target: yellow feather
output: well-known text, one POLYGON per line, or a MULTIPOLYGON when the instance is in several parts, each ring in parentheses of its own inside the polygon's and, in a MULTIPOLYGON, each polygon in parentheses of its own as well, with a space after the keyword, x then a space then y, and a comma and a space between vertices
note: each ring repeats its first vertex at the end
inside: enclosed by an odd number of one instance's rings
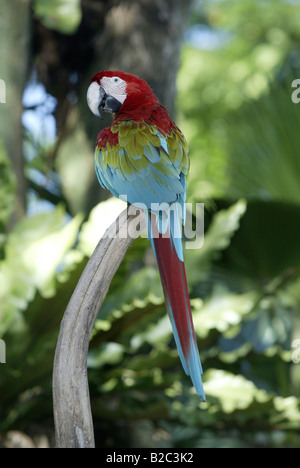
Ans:
POLYGON ((129 161, 129 159, 125 152, 119 159, 120 163, 120 167, 123 173, 126 178, 133 179, 135 175, 134 169, 132 165, 129 161))
POLYGON ((129 123, 123 123, 123 124, 118 126, 118 133, 119 139, 126 138, 130 134, 131 130, 131 124, 129 123))
POLYGON ((136 173, 141 173, 145 174, 149 168, 149 164, 150 164, 147 158, 143 157, 140 159, 136 159, 130 158, 130 161, 136 173))

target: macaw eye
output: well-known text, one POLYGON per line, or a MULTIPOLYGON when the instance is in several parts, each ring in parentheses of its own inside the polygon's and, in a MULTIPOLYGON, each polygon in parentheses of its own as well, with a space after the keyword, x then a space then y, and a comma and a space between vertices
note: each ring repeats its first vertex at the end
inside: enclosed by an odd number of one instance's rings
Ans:
POLYGON ((116 77, 113 79, 114 83, 117 83, 121 80, 117 77, 116 77))

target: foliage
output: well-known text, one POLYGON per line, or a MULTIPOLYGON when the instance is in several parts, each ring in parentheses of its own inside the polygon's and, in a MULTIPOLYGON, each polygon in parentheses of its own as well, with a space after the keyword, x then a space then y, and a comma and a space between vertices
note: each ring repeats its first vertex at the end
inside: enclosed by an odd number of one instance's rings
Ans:
MULTIPOLYGON (((12 212, 14 203, 14 198, 15 182, 10 162, 7 157, 1 141, 0 139, 0 233, 2 233, 5 227, 8 222, 12 212)), ((1 250, 1 245, 4 239, 2 234, 0 234, 0 248, 1 250)))
MULTIPOLYGON (((232 180, 239 181, 235 173, 231 178, 228 170, 236 167, 230 162, 233 144, 236 153, 235 164, 241 153, 235 139, 243 138, 249 151, 256 150, 254 132, 259 126, 260 136, 268 129, 268 142, 275 146, 277 142, 272 137, 277 133, 283 144, 290 147, 293 143, 289 132, 284 136, 283 126, 288 126, 295 115, 298 120, 297 106, 291 103, 291 75, 296 77, 299 66, 299 24, 296 19, 299 12, 298 2, 288 2, 284 0, 260 1, 217 0, 200 2, 193 19, 195 23, 190 32, 191 39, 185 48, 181 67, 178 78, 179 94, 179 108, 182 115, 182 127, 188 139, 192 154, 195 179, 191 178, 189 185, 190 198, 225 197, 232 194, 232 180), (282 90, 278 83, 286 77, 287 89, 282 90), (235 126, 227 121, 233 114, 235 118, 235 126), (270 85, 273 81, 273 94, 269 97, 270 85), (282 111, 288 120, 279 119, 282 111), (260 116, 260 109, 263 105, 265 113, 260 116), (253 144, 247 144, 248 137, 252 139, 253 144), (228 126, 232 131, 228 136, 228 126), (201 174, 201 178, 196 178, 197 174, 201 174), (231 143, 231 149, 226 148, 231 143)), ((256 171, 259 177, 261 167, 256 171)))
POLYGON ((47 28, 55 30, 64 34, 73 34, 77 29, 81 21, 82 15, 80 4, 80 0, 34 0, 34 10, 35 14, 47 28))
MULTIPOLYGON (((299 247, 300 215, 299 184, 300 170, 298 154, 299 130, 298 107, 291 102, 291 81, 299 67, 299 4, 282 0, 268 1, 213 0, 196 3, 178 77, 178 106, 179 122, 190 144, 192 168, 188 188, 188 201, 206 202, 204 246, 200 249, 184 251, 192 308, 204 370, 204 381, 207 403, 201 403, 181 367, 166 313, 158 273, 149 243, 146 239, 138 239, 133 243, 113 281, 92 333, 88 362, 90 390, 97 442, 102 447, 298 447, 300 418, 300 366, 292 362, 293 340, 300 337, 300 252, 299 247)), ((2 230, 2 258, 0 265, 0 338, 6 341, 7 364, 1 365, 0 388, 0 432, 22 427, 31 422, 43 424, 52 420, 51 377, 54 352, 60 323, 66 306, 86 263, 101 235, 124 207, 118 200, 110 199, 97 205, 91 212, 71 218, 60 194, 47 213, 34 214, 19 222, 12 231, 2 230)), ((0 148, 0 227, 7 225, 12 203, 13 179, 9 166, 0 148)), ((56 19, 57 9, 44 10, 46 2, 36 1, 36 13, 47 27, 54 27, 49 21, 49 10, 56 19)), ((70 15, 74 24, 68 31, 61 28, 57 19, 55 29, 72 34, 76 16, 70 15)), ((69 2, 70 6, 78 8, 78 2, 69 2)))

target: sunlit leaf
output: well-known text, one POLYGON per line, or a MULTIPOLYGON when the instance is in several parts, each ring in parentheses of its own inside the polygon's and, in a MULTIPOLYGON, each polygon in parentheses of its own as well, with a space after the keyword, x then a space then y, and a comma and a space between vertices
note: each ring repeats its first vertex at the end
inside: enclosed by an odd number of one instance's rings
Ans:
POLYGON ((33 299, 36 289, 46 296, 54 294, 55 273, 59 271, 60 264, 65 254, 74 244, 82 218, 78 216, 68 223, 66 223, 65 213, 61 206, 51 213, 25 218, 19 222, 9 237, 5 250, 5 259, 0 262, 0 273, 1 325, 5 327, 6 322, 13 321, 18 313, 26 307, 27 303, 33 299))
POLYGON ((209 398, 216 398, 221 406, 225 413, 230 413, 237 410, 242 410, 248 408, 254 401, 261 403, 267 402, 271 397, 263 390, 256 388, 254 384, 240 375, 235 375, 222 371, 216 370, 212 370, 207 373, 207 379, 205 385, 205 390, 209 398))
POLYGON ((127 206, 125 202, 124 202, 114 197, 97 205, 91 212, 88 221, 83 226, 80 232, 79 239, 79 249, 84 252, 87 256, 91 256, 96 246, 105 232, 127 206))
POLYGON ((52 29, 64 34, 73 34, 77 29, 81 21, 82 13, 81 11, 80 0, 35 0, 34 5, 34 10, 35 14, 47 28, 52 29))
POLYGON ((236 326, 241 324, 245 316, 247 316, 252 310, 257 300, 257 292, 250 292, 243 294, 234 294, 225 289, 224 287, 218 286, 213 291, 212 295, 204 302, 197 299, 191 301, 192 307, 194 313, 195 323, 197 334, 201 337, 206 337, 210 331, 217 330, 224 335, 230 328, 234 327, 236 333, 236 326))

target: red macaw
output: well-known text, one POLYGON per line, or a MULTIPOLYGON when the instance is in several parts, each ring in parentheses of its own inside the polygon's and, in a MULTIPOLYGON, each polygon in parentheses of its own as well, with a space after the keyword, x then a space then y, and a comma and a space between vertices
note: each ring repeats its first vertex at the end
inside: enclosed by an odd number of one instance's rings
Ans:
POLYGON ((202 369, 193 324, 183 257, 181 229, 184 218, 184 205, 186 198, 186 178, 189 168, 189 158, 187 144, 183 134, 171 119, 166 109, 159 101, 147 83, 134 75, 117 71, 103 71, 92 76, 87 95, 88 105, 93 113, 101 118, 100 109, 114 114, 111 126, 102 130, 98 135, 95 154, 95 166, 98 179, 102 187, 106 188, 116 197, 126 196, 129 204, 142 203, 147 207, 148 231, 160 273, 166 304, 180 358, 186 374, 190 375, 195 388, 201 399, 205 401, 202 379, 202 369), (154 209, 155 203, 168 208, 160 212, 154 209))

